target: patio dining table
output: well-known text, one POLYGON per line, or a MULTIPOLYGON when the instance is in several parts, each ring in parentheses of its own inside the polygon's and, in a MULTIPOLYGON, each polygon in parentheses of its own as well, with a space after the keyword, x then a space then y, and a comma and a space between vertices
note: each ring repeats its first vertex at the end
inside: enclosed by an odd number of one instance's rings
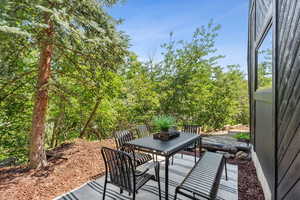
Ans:
MULTIPOLYGON (((147 152, 165 157, 165 199, 168 200, 169 198, 169 192, 168 194, 169 188, 169 158, 187 147, 192 144, 196 144, 196 142, 200 142, 198 143, 201 144, 201 139, 200 135, 191 133, 185 133, 181 132, 179 136, 170 140, 166 141, 163 141, 158 139, 154 139, 153 136, 149 136, 129 141, 127 144, 133 146, 133 148, 139 151, 147 152)), ((199 153, 201 149, 201 145, 199 145, 199 153)))

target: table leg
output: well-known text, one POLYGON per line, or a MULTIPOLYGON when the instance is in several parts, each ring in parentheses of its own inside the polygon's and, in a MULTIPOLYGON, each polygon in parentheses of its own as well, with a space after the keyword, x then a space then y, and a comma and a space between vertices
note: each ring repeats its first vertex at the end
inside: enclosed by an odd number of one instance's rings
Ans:
POLYGON ((169 179, 168 175, 169 177, 169 157, 166 157, 165 160, 165 199, 168 200, 168 188, 169 182, 168 177, 169 179))
POLYGON ((202 143, 202 138, 200 138, 199 141, 199 160, 201 157, 202 143))
POLYGON ((196 165, 197 159, 196 161, 197 153, 197 143, 199 142, 195 142, 194 153, 194 161, 196 165))

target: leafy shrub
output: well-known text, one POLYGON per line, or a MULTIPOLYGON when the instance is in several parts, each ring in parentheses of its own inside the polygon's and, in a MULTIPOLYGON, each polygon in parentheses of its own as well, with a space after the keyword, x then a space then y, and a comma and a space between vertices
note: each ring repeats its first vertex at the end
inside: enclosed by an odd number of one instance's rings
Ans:
POLYGON ((248 133, 239 133, 233 136, 233 137, 237 139, 238 139, 250 140, 250 134, 248 133))

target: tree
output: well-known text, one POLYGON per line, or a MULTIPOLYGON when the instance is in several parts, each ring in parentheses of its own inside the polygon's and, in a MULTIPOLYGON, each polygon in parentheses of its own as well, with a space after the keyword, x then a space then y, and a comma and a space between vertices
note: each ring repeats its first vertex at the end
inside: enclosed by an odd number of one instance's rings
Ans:
POLYGON ((151 71, 155 91, 159 94, 160 110, 163 114, 167 114, 175 116, 179 123, 201 124, 205 128, 210 130, 222 128, 226 124, 243 123, 247 123, 247 82, 244 77, 243 73, 239 70, 240 66, 235 65, 227 66, 225 70, 218 65, 218 60, 224 56, 216 55, 215 40, 220 26, 211 23, 206 26, 198 27, 194 33, 191 41, 174 41, 172 32, 170 36, 170 42, 161 46, 165 49, 163 60, 159 63, 155 65, 154 71, 150 61, 147 68, 151 71))
POLYGON ((217 60, 223 56, 213 56, 216 51, 214 44, 214 40, 217 36, 217 32, 220 26, 216 26, 211 23, 206 27, 204 26, 195 30, 191 41, 174 41, 171 33, 171 39, 169 43, 162 45, 166 50, 164 54, 164 60, 156 67, 157 81, 160 82, 159 92, 162 96, 161 101, 161 106, 164 113, 172 114, 181 121, 190 123, 203 122, 199 117, 198 113, 205 109, 203 106, 207 100, 209 93, 209 88, 211 84, 211 80, 217 60))
POLYGON ((147 66, 137 60, 137 56, 132 53, 128 58, 124 68, 126 70, 121 74, 123 79, 123 85, 122 92, 120 97, 122 101, 123 106, 122 106, 124 110, 127 110, 127 113, 124 113, 124 118, 127 118, 128 123, 134 124, 139 123, 146 124, 150 122, 159 109, 159 94, 155 90, 155 84, 151 78, 151 74, 147 66))
POLYGON ((56 75, 52 75, 52 72, 62 73, 74 70, 83 71, 96 82, 97 80, 97 71, 101 68, 105 71, 110 71, 115 69, 119 63, 123 63, 123 58, 126 53, 127 43, 126 37, 120 33, 116 31, 115 26, 118 22, 107 15, 103 9, 105 5, 111 6, 118 1, 98 1, 94 0, 80 1, 57 0, 53 1, 38 0, 30 1, 13 1, 4 1, 1 7, 1 23, 0 30, 4 36, 11 40, 15 39, 17 34, 19 45, 24 49, 28 48, 35 49, 37 54, 39 51, 39 58, 35 66, 38 72, 37 76, 34 108, 32 115, 32 125, 30 141, 30 166, 34 168, 43 167, 47 165, 44 147, 45 126, 45 122, 47 115, 49 96, 49 89, 56 75), (85 63, 85 67, 84 71, 81 63, 85 63))

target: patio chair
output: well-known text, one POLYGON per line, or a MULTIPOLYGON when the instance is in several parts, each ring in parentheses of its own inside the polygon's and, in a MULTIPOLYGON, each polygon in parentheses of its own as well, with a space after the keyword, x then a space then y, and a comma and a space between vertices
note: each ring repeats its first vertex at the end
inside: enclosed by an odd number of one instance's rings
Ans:
POLYGON ((137 134, 139 138, 143 137, 150 136, 151 133, 150 132, 149 127, 148 129, 147 125, 137 125, 136 128, 137 134))
POLYGON ((103 200, 105 200, 105 196, 106 192, 107 184, 108 183, 112 184, 120 188, 120 192, 123 193, 123 189, 128 192, 130 197, 132 192, 133 196, 133 200, 135 200, 137 191, 150 180, 158 181, 158 185, 159 199, 161 200, 160 178, 159 177, 159 162, 154 162, 155 175, 147 173, 149 170, 149 168, 142 172, 136 170, 132 159, 131 155, 123 151, 111 149, 104 146, 101 151, 104 160, 105 166, 105 178, 103 194, 103 200))
POLYGON ((183 132, 186 132, 198 134, 200 135, 201 133, 201 129, 202 129, 200 125, 184 125, 183 128, 183 132))
MULTIPOLYGON (((201 132, 201 126, 199 125, 184 125, 183 128, 182 132, 189 133, 199 134, 200 136, 201 132)), ((185 151, 189 151, 189 152, 193 151, 196 153, 194 154, 195 160, 195 164, 197 159, 196 151, 197 145, 202 145, 200 144, 194 143, 196 144, 193 144, 189 146, 184 149, 185 151)), ((174 161, 174 160, 173 156, 172 159, 172 165, 174 161)), ((181 157, 183 158, 183 153, 181 153, 181 157)))
POLYGON ((114 133, 114 136, 116 144, 117 149, 120 150, 127 152, 132 158, 134 161, 134 166, 136 167, 141 165, 147 162, 152 160, 152 159, 151 155, 143 153, 137 152, 135 152, 133 147, 129 145, 126 144, 126 142, 128 142, 134 139, 133 134, 131 131, 127 130, 122 130, 124 131, 118 131, 114 133))
MULTIPOLYGON (((146 125, 137 125, 136 127, 136 131, 139 138, 146 137, 151 135, 150 128, 146 125)), ((154 158, 157 162, 157 155, 152 154, 153 160, 154 158)))
MULTIPOLYGON (((189 133, 193 133, 196 134, 201 135, 201 129, 202 129, 200 125, 184 125, 183 128, 183 132, 189 133)), ((197 145, 201 145, 202 144, 196 144, 198 143, 191 145, 186 148, 185 150, 188 151, 196 151, 196 149, 197 145)), ((182 155, 183 157, 183 154, 182 155)), ((196 157, 196 154, 195 155, 196 157)), ((195 159, 196 161, 196 158, 195 159)))

